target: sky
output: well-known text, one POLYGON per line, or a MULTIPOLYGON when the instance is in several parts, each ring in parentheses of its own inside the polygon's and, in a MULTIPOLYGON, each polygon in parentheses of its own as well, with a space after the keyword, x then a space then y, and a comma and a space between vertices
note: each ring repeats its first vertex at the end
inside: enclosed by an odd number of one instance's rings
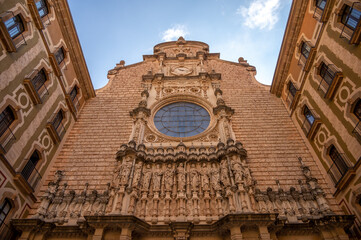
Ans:
POLYGON ((264 84, 271 84, 292 0, 127 0, 68 0, 70 8, 86 61, 95 90, 101 88, 108 83, 107 72, 123 59, 127 65, 143 61, 142 55, 153 54, 153 47, 160 42, 177 40, 181 35, 187 40, 203 41, 209 45, 211 53, 220 53, 221 59, 237 62, 239 57, 243 57, 250 64, 257 68, 256 80, 264 84))

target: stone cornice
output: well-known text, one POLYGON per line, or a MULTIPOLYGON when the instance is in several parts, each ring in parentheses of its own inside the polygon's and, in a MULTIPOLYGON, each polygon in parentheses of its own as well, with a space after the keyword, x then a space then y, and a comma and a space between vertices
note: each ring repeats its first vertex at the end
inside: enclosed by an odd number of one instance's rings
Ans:
POLYGON ((287 76, 286 75, 289 69, 294 50, 296 46, 297 41, 301 28, 304 17, 307 7, 309 1, 305 0, 301 0, 297 1, 293 1, 284 36, 276 67, 271 87, 270 92, 276 96, 280 96, 285 81, 287 76))
POLYGON ((68 4, 66 0, 54 0, 54 7, 62 34, 69 50, 70 54, 69 53, 77 77, 85 96, 85 100, 96 96, 93 85, 91 81, 89 73, 84 57, 83 53, 73 21, 68 4))

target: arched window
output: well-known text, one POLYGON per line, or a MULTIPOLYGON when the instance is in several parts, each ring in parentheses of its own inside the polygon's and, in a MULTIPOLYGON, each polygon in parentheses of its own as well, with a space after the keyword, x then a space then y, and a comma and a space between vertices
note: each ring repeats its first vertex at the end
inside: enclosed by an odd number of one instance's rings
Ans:
POLYGON ((47 89, 46 88, 45 83, 47 80, 47 76, 44 69, 41 69, 36 76, 32 79, 31 78, 31 82, 35 90, 39 96, 39 97, 41 100, 43 96, 48 93, 47 89))
POLYGON ((0 137, 4 135, 9 128, 11 124, 15 121, 15 116, 11 108, 9 106, 4 109, 4 110, 0 115, 0 137))
POLYGON ((40 155, 38 151, 36 150, 35 150, 29 159, 27 163, 23 169, 21 173, 21 174, 25 180, 28 180, 32 174, 36 166, 40 159, 40 155))
POLYGON ((3 225, 4 223, 5 225, 5 220, 12 208, 12 206, 9 200, 10 199, 5 198, 3 202, 1 203, 0 208, 0 230, 3 225))
POLYGON ((316 0, 316 7, 322 10, 324 10, 327 2, 327 0, 316 0))
POLYGON ((341 17, 341 23, 343 24, 350 29, 354 31, 356 28, 360 20, 361 16, 361 12, 358 10, 354 8, 349 6, 350 5, 345 5, 342 12, 341 17))
POLYGON ((339 152, 334 145, 332 145, 329 147, 328 154, 329 156, 332 161, 332 164, 328 172, 333 180, 336 185, 344 175, 345 175, 349 168, 350 167, 345 155, 340 153, 339 152))
POLYGON ((24 25, 22 20, 19 14, 11 18, 6 21, 5 20, 5 25, 9 34, 12 40, 13 39, 14 39, 22 33, 24 32, 24 25))
POLYGON ((45 0, 40 0, 35 3, 40 16, 42 18, 48 14, 49 13, 47 5, 45 0))
POLYGON ((65 57, 64 51, 63 47, 62 47, 58 49, 58 51, 54 54, 57 62, 59 65, 62 63, 65 57))
POLYGON ((352 113, 353 111, 353 113, 359 120, 360 122, 361 120, 361 99, 359 98, 355 104, 352 113))
POLYGON ((305 117, 305 118, 311 126, 312 126, 312 125, 314 122, 315 118, 310 110, 307 106, 304 107, 304 111, 303 113, 305 117))
POLYGON ((76 112, 77 112, 79 108, 79 104, 78 95, 79 91, 77 86, 74 86, 69 95, 74 107, 76 112))
POLYGON ((307 59, 308 59, 311 49, 311 46, 306 42, 302 42, 301 50, 301 54, 307 59))

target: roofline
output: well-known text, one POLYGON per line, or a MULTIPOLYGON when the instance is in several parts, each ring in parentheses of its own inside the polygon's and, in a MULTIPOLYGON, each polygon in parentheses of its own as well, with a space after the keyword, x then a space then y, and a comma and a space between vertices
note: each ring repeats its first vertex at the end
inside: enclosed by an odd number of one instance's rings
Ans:
POLYGON ((286 75, 289 70, 291 59, 292 61, 293 54, 301 28, 308 3, 308 0, 293 0, 283 39, 277 63, 270 90, 271 93, 277 95, 275 96, 280 96, 282 91, 283 85, 286 79, 286 75))

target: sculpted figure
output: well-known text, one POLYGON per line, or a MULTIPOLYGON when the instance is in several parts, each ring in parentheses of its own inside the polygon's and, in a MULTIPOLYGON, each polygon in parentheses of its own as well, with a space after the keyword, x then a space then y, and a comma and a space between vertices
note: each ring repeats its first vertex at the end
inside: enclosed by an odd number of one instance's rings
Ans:
POLYGON ((122 165, 122 170, 120 174, 121 174, 120 183, 122 185, 126 185, 128 182, 129 176, 131 169, 132 164, 130 155, 129 157, 128 155, 124 160, 123 164, 122 165))
POLYGON ((143 171, 142 187, 142 191, 147 191, 149 190, 149 186, 152 173, 151 170, 151 165, 148 163, 146 166, 146 167, 143 171))
POLYGON ((63 188, 54 198, 48 210, 47 218, 51 219, 56 217, 58 209, 62 202, 64 197, 65 190, 67 186, 67 184, 65 183, 63 188))
POLYGON ((81 193, 80 195, 79 195, 73 200, 74 204, 72 202, 72 213, 71 211, 70 215, 72 218, 76 218, 80 217, 82 209, 82 207, 84 203, 86 198, 86 194, 88 186, 88 183, 86 183, 85 188, 81 193))
POLYGON ((172 163, 168 163, 167 166, 167 168, 164 174, 164 181, 165 191, 172 191, 173 183, 173 178, 174 172, 173 168, 172 163))
POLYGON ((191 186, 193 191, 197 191, 199 186, 199 174, 194 163, 191 164, 190 176, 191 186))
POLYGON ((137 164, 136 162, 134 173, 133 182, 132 186, 136 188, 138 187, 140 180, 142 168, 142 162, 138 162, 137 164))
POLYGON ((186 183, 186 179, 185 175, 184 164, 182 163, 181 162, 177 168, 177 177, 178 187, 178 191, 185 191, 186 183))
POLYGON ((86 195, 85 202, 82 208, 83 212, 83 215, 90 215, 92 212, 92 207, 98 195, 97 192, 97 190, 93 190, 91 194, 87 196, 86 195))
POLYGON ((228 169, 228 165, 227 160, 223 160, 221 164, 221 180, 224 186, 227 187, 231 185, 230 182, 228 174, 229 173, 228 169))
POLYGON ((240 163, 238 162, 232 162, 233 166, 232 166, 235 179, 235 183, 238 184, 242 183, 243 181, 244 170, 240 163))
POLYGON ((62 202, 58 208, 58 218, 63 219, 67 216, 68 210, 70 207, 71 203, 73 200, 75 195, 75 191, 74 190, 70 190, 68 194, 66 194, 62 202))
POLYGON ((215 191, 217 191, 221 190, 221 188, 220 183, 219 185, 220 179, 219 170, 216 163, 212 163, 212 166, 210 172, 210 180, 212 187, 215 191))
POLYGON ((203 191, 209 191, 210 189, 209 175, 208 172, 207 163, 204 162, 202 165, 201 172, 200 171, 201 177, 201 184, 203 191))
POLYGON ((160 191, 161 187, 161 176, 162 178, 161 164, 157 164, 156 166, 157 166, 156 170, 154 172, 152 177, 153 185, 153 190, 156 191, 160 191))
POLYGON ((57 184, 53 182, 49 182, 48 187, 48 188, 44 194, 41 198, 41 202, 36 214, 35 217, 46 217, 48 208, 50 204, 53 200, 55 196, 58 186, 57 184))

